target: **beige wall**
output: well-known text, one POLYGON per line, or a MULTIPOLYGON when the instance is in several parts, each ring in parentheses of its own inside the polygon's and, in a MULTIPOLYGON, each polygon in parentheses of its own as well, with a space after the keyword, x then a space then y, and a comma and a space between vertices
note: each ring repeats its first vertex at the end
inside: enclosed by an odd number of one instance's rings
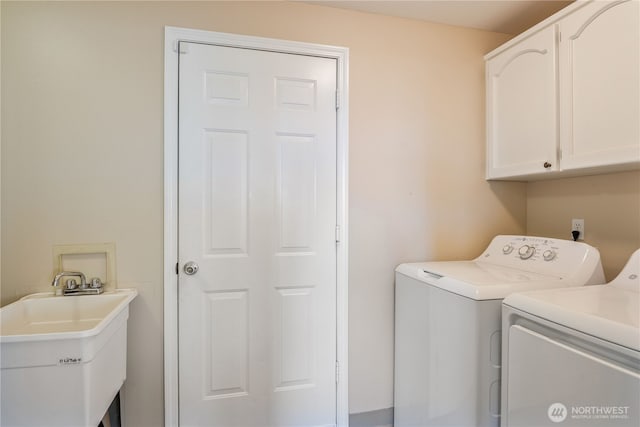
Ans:
POLYGON ((570 239, 571 218, 581 218, 585 220, 585 242, 599 248, 607 282, 611 280, 619 273, 631 254, 640 247, 640 171, 535 182, 529 183, 527 187, 527 234, 570 239))
MULTIPOLYGON (((162 425, 163 415, 162 369, 163 95, 163 30, 165 25, 239 33, 350 47, 350 224, 350 413, 392 407, 393 401, 393 269, 399 262, 432 259, 470 258, 477 255, 495 233, 524 233, 526 184, 484 182, 484 86, 483 55, 508 38, 503 35, 296 3, 125 2, 17 3, 2 1, 2 305, 34 291, 46 291, 52 276, 52 244, 115 242, 120 285, 137 287, 141 294, 131 307, 128 376, 125 393, 125 423, 137 427, 162 425)), ((588 233, 592 219, 585 215, 588 233)))

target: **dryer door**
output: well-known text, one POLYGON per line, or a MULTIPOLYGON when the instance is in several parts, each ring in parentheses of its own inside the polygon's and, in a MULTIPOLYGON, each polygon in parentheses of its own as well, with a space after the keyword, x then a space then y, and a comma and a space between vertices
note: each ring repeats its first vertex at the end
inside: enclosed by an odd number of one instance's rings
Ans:
POLYGON ((553 339, 519 325, 512 325, 509 330, 508 375, 506 425, 511 427, 520 426, 540 427, 557 425, 568 426, 637 427, 640 414, 640 375, 637 358, 626 366, 613 360, 616 356, 601 349, 592 351, 580 348, 580 340, 572 336, 557 334, 553 339))

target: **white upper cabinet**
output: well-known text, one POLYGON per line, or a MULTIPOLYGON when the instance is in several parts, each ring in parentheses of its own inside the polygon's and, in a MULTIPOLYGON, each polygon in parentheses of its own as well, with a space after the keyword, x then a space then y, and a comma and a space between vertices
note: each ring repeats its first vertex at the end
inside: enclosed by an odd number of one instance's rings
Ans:
POLYGON ((557 159, 557 135, 556 54, 555 27, 548 27, 513 46, 487 62, 488 135, 489 141, 487 156, 488 167, 487 172, 488 178, 503 178, 558 170, 557 159))
POLYGON ((564 170, 640 162, 640 2, 636 1, 591 3, 560 21, 559 26, 561 37, 559 46, 560 70, 560 94, 562 167, 564 170))
POLYGON ((513 179, 528 180, 635 169, 640 168, 640 2, 636 0, 609 1, 597 0, 576 2, 486 56, 487 102, 487 179, 513 179))

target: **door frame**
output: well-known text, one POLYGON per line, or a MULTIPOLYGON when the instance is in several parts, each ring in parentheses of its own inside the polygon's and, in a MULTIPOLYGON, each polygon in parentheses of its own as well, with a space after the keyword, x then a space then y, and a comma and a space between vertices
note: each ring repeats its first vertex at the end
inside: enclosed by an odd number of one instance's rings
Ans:
POLYGON ((166 26, 165 31, 164 64, 164 269, 164 399, 165 423, 166 427, 179 425, 178 340, 178 276, 176 271, 178 256, 178 77, 178 41, 185 41, 235 47, 330 58, 337 60, 337 92, 336 97, 337 189, 337 223, 339 228, 336 232, 337 249, 336 306, 336 422, 338 426, 348 426, 348 213, 348 62, 349 52, 347 48, 209 31, 166 26))

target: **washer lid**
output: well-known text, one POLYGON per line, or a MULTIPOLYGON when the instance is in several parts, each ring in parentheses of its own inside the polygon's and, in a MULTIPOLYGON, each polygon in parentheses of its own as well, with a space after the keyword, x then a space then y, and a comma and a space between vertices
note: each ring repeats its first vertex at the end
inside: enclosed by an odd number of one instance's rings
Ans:
POLYGON ((402 264, 396 268, 397 272, 453 293, 476 300, 482 300, 503 299, 512 292, 572 286, 571 282, 561 278, 483 262, 475 261, 449 261, 402 264))

